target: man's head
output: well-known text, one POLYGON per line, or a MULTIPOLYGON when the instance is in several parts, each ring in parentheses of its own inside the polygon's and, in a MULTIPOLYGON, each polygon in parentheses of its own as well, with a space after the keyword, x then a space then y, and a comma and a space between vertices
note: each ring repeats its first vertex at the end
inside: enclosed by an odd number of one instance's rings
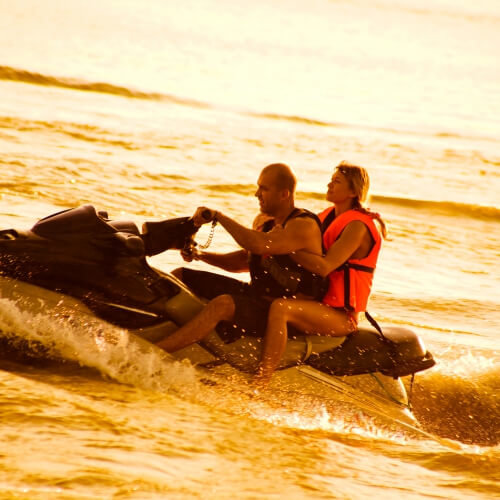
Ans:
POLYGON ((257 182, 258 188, 255 195, 259 200, 261 212, 272 216, 279 215, 281 211, 285 211, 294 206, 294 196, 296 184, 296 178, 290 167, 285 164, 279 163, 275 163, 266 166, 262 171, 257 182))

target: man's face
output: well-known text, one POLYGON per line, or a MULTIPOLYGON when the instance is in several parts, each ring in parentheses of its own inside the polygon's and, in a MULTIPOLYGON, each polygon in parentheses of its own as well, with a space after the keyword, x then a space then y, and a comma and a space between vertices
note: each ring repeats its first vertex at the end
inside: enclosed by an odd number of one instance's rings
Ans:
POLYGON ((276 211, 281 205, 285 196, 285 190, 277 188, 274 176, 272 173, 267 173, 263 172, 260 176, 257 182, 258 187, 255 195, 259 201, 261 212, 268 215, 275 215, 276 211))

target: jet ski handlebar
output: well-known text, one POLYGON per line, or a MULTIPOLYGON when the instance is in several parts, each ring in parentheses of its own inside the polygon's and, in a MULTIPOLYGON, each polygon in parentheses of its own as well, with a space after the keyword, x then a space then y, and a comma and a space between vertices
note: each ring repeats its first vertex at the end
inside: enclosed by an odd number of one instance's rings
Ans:
MULTIPOLYGON (((150 256, 158 254, 169 249, 181 249, 186 256, 192 254, 194 247, 198 245, 194 240, 194 236, 200 227, 194 221, 193 217, 184 217, 182 218, 170 219, 158 222, 148 222, 144 223, 142 228, 143 232, 141 236, 144 242, 146 251, 146 255, 150 256)), ((205 208, 200 215, 207 223, 212 221, 212 230, 207 243, 198 247, 203 249, 207 248, 211 242, 216 221, 211 210, 205 208)))
MULTIPOLYGON (((108 240, 115 240, 118 245, 124 247, 127 252, 136 255, 140 253, 150 256, 156 255, 170 249, 181 250, 195 245, 193 238, 199 229, 191 217, 183 217, 151 222, 144 222, 141 234, 134 222, 109 219, 105 211, 98 211, 91 205, 85 205, 76 208, 62 211, 48 216, 40 220, 32 227, 31 232, 37 236, 51 240, 62 240, 87 238, 90 240, 104 244, 108 240)), ((202 217, 208 222, 211 217, 211 210, 202 211, 202 217)))
POLYGON ((211 210, 207 209, 206 209, 201 212, 201 213, 202 218, 207 222, 211 222, 209 221, 213 220, 213 215, 211 210))
POLYGON ((145 222, 142 227, 142 234, 140 235, 145 245, 145 254, 149 256, 156 255, 170 249, 176 249, 181 250, 193 244, 193 238, 199 228, 190 217, 182 217, 155 222, 145 222))

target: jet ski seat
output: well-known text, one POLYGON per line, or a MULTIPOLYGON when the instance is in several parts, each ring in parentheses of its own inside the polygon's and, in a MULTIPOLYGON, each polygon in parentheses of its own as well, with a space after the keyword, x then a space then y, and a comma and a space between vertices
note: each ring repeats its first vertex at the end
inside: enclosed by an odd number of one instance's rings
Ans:
POLYGON ((145 255, 144 243, 135 224, 129 221, 109 221, 107 212, 102 211, 98 212, 92 205, 84 205, 77 208, 62 211, 39 220, 32 228, 31 232, 40 237, 52 240, 80 239, 87 236, 95 246, 111 247, 118 242, 120 247, 130 255, 137 256, 145 255))

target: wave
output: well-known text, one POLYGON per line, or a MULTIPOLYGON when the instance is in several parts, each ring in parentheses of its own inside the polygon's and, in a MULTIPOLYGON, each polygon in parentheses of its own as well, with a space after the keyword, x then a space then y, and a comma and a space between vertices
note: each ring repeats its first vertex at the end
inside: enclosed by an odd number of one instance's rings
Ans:
POLYGON ((471 22, 486 23, 497 24, 500 20, 500 18, 495 11, 491 12, 485 11, 467 11, 467 9, 461 10, 457 8, 457 4, 454 5, 454 10, 450 10, 443 8, 438 8, 434 7, 430 9, 424 7, 411 5, 412 6, 400 5, 401 6, 393 5, 390 6, 391 9, 407 12, 420 16, 439 17, 444 17, 453 19, 464 20, 471 22))
POLYGON ((241 195, 246 196, 250 196, 254 194, 256 189, 256 184, 241 184, 237 183, 235 184, 210 184, 202 186, 204 188, 210 191, 217 193, 228 193, 241 195))
MULTIPOLYGON (((375 194, 370 197, 370 201, 381 204, 394 205, 407 208, 422 209, 435 212, 440 212, 445 214, 465 216, 473 218, 495 220, 500 220, 500 208, 498 207, 467 203, 458 202, 443 200, 444 201, 435 200, 415 199, 389 195, 379 195, 375 194)), ((317 200, 324 200, 325 196, 324 192, 303 192, 297 193, 297 197, 301 199, 311 198, 317 200)))
MULTIPOLYGON (((460 215, 479 219, 500 220, 500 208, 491 206, 450 201, 446 201, 415 199, 389 195, 378 195, 376 194, 371 196, 371 201, 380 204, 394 205, 402 207, 438 212, 451 215, 460 215)), ((205 189, 219 193, 226 192, 245 196, 252 195, 255 191, 255 184, 229 184, 208 184, 203 186, 205 189)), ((297 194, 297 199, 305 203, 309 199, 325 201, 325 192, 299 191, 297 194)))
MULTIPOLYGON (((178 149, 178 146, 174 144, 158 144, 148 136, 144 135, 132 135, 125 133, 88 124, 65 121, 48 121, 24 119, 19 117, 5 116, 0 116, 0 129, 12 130, 20 132, 30 132, 47 131, 53 133, 62 134, 77 140, 117 147, 132 151, 152 147, 158 147, 164 149, 178 149)), ((4 160, 0 153, 0 163, 4 160)), ((12 136, 8 138, 12 141, 12 136)))
MULTIPOLYGON (((497 142, 497 137, 464 135, 456 132, 444 131, 435 132, 422 130, 397 129, 389 127, 372 126, 360 123, 351 123, 328 121, 302 116, 273 113, 246 112, 245 114, 253 117, 281 121, 286 121, 294 123, 325 127, 352 129, 359 131, 364 130, 374 131, 392 134, 412 135, 424 137, 432 137, 462 140, 478 140, 492 142, 497 142)), ((490 161, 483 158, 484 163, 490 163, 494 165, 499 164, 495 161, 490 161)))
MULTIPOLYGON (((131 98, 166 102, 198 108, 214 108, 211 104, 194 99, 156 92, 146 92, 134 88, 122 86, 106 82, 91 82, 81 79, 53 76, 7 66, 0 66, 0 80, 12 81, 51 87, 57 87, 82 91, 102 93, 131 98)), ((401 129, 373 126, 357 123, 343 123, 302 116, 263 112, 253 112, 234 109, 234 112, 253 117, 271 120, 285 121, 313 126, 347 128, 359 130, 372 130, 386 133, 435 137, 447 139, 497 141, 497 137, 477 136, 470 136, 448 131, 432 132, 401 129)), ((485 163, 498 165, 498 161, 491 161, 484 159, 485 163)))
POLYGON ((130 150, 136 150, 141 148, 142 144, 135 143, 131 141, 129 136, 94 126, 83 124, 59 121, 51 121, 31 120, 14 117, 0 116, 0 128, 10 129, 22 132, 30 131, 48 131, 62 134, 78 140, 120 147, 130 150))
POLYGON ((417 376, 412 396, 413 411, 425 430, 442 437, 458 440, 465 443, 486 446, 497 446, 500 442, 500 382, 500 367, 491 360, 477 355, 468 354, 453 361, 439 361, 435 368, 417 376))
MULTIPOLYGON (((493 344, 491 318, 497 314, 498 308, 498 302, 494 296, 490 300, 472 299, 461 297, 450 299, 440 296, 423 298, 395 295, 377 289, 372 295, 370 305, 370 311, 380 325, 395 325, 418 331, 423 335, 442 340, 445 344, 451 336, 464 342, 472 342, 477 346, 482 345, 485 349, 492 348, 493 344)), ((367 322, 363 319, 364 323, 368 326, 367 322)))
POLYGON ((184 98, 167 94, 152 92, 146 92, 131 88, 103 82, 90 82, 83 80, 61 77, 57 77, 5 66, 0 66, 0 80, 4 80, 53 87, 57 87, 83 91, 102 93, 131 98, 142 99, 167 102, 201 108, 207 108, 212 107, 208 104, 192 99, 184 98))
POLYGON ((332 122, 315 119, 293 115, 285 115, 273 113, 259 113, 251 112, 247 115, 259 118, 264 118, 272 120, 288 121, 292 122, 301 123, 312 125, 334 127, 341 127, 339 126, 347 127, 347 124, 343 124, 332 122))
POLYGON ((452 215, 457 215, 466 216, 474 218, 500 220, 500 208, 496 207, 476 204, 458 202, 445 200, 442 201, 436 200, 412 199, 403 197, 382 195, 372 195, 371 200, 383 204, 388 204, 402 206, 410 208, 426 209, 433 211, 437 211, 452 215))

